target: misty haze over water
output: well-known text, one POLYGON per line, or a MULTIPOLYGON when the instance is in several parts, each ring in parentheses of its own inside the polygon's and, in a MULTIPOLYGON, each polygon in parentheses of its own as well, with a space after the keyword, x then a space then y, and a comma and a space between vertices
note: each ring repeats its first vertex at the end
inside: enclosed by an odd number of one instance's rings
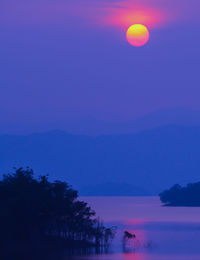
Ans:
POLYGON ((200 213, 200 208, 174 207, 162 207, 158 197, 84 197, 84 199, 91 204, 99 215, 104 219, 106 223, 112 224, 118 226, 118 230, 116 238, 113 243, 111 254, 78 258, 78 259, 120 260, 191 260, 195 260, 200 259, 200 250, 199 246, 200 236, 200 221, 199 217, 200 213), (136 234, 136 241, 131 244, 124 250, 122 248, 122 238, 124 229, 136 234))

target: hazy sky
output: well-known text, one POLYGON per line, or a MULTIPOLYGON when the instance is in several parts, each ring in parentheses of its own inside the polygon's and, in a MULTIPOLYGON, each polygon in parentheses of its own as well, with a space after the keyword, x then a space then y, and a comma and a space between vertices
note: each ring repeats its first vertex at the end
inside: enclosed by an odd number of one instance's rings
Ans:
POLYGON ((72 0, 2 0, 0 4, 0 103, 0 124, 3 131, 13 126, 13 130, 20 128, 48 126, 53 122, 67 122, 68 120, 91 117, 103 120, 121 121, 135 118, 157 109, 172 107, 185 107, 200 109, 199 97, 200 93, 200 20, 199 12, 200 2, 196 0, 129 0, 125 1, 119 0, 72 0), (148 27, 150 32, 150 41, 144 47, 136 48, 128 44, 125 36, 127 28, 134 23, 142 23, 148 27))

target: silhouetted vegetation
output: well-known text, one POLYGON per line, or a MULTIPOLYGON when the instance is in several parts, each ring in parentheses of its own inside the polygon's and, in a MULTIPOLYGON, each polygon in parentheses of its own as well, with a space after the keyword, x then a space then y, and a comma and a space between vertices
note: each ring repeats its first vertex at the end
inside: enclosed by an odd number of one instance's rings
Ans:
POLYGON ((95 218, 95 213, 85 202, 78 200, 78 196, 77 191, 73 190, 66 182, 58 181, 50 182, 45 175, 35 178, 32 169, 26 168, 27 169, 20 168, 11 174, 4 175, 0 183, 0 244, 5 248, 17 248, 21 247, 26 248, 32 247, 41 248, 45 248, 60 247, 72 250, 80 248, 99 248, 108 246, 113 238, 114 234, 113 228, 106 228, 98 218, 95 218))
POLYGON ((160 198, 160 199, 165 205, 166 206, 200 206, 200 182, 196 182, 198 183, 191 183, 189 184, 185 187, 183 187, 178 184, 175 185, 169 189, 164 191, 159 194, 160 198))

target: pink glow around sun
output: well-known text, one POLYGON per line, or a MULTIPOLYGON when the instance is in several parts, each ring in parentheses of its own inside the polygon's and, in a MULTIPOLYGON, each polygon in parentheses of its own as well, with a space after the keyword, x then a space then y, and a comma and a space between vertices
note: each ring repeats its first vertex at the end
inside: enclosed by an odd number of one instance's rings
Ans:
POLYGON ((122 27, 120 28, 126 29, 130 27, 131 25, 136 24, 142 24, 148 27, 148 28, 152 28, 161 26, 165 21, 167 15, 162 11, 152 7, 146 6, 142 6, 129 3, 118 3, 111 7, 103 8, 106 9, 107 14, 102 22, 108 25, 122 27))
POLYGON ((110 5, 104 6, 104 15, 101 21, 102 25, 110 26, 118 28, 126 33, 126 38, 129 43, 135 47, 139 47, 145 45, 149 40, 150 35, 149 30, 163 26, 167 19, 166 18, 168 15, 159 9, 157 8, 148 6, 136 5, 136 0, 135 3, 127 2, 120 2, 110 5))

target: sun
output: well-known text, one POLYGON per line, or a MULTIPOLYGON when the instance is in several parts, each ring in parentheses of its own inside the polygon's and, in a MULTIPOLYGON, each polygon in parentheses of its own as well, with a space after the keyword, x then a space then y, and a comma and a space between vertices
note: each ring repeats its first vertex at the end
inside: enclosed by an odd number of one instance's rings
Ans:
POLYGON ((149 32, 146 26, 145 26, 141 24, 135 24, 131 26, 130 26, 127 31, 126 36, 128 42, 132 45, 136 47, 140 47, 146 44, 149 40, 149 32))

